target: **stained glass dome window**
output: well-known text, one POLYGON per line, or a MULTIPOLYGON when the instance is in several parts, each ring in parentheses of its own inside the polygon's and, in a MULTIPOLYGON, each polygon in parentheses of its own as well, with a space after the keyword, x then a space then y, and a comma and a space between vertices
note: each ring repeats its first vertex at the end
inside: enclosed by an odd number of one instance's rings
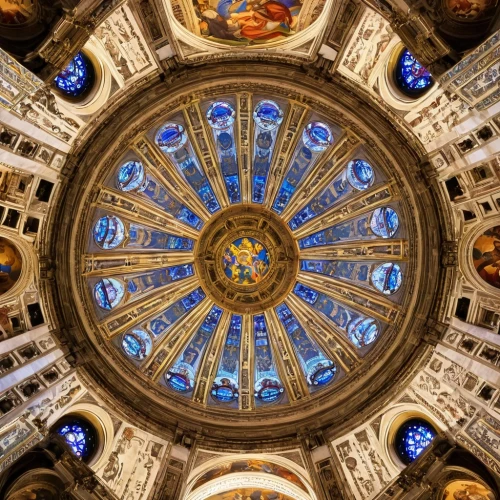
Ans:
POLYGON ((125 353, 131 358, 139 360, 145 359, 150 353, 152 348, 152 341, 150 336, 143 329, 133 329, 132 331, 124 335, 122 341, 122 347, 125 353))
POLYGON ((391 294, 396 292, 400 288, 402 281, 402 274, 400 266, 398 264, 386 263, 377 267, 373 272, 371 277, 373 285, 380 291, 385 294, 391 294))
POLYGON ((371 230, 378 236, 384 238, 390 238, 394 236, 399 226, 399 217, 395 210, 389 207, 382 207, 384 208, 379 208, 374 211, 370 224, 371 230))
POLYGON ((206 116, 210 126, 216 129, 222 130, 230 127, 234 122, 236 113, 234 109, 230 103, 224 102, 216 102, 211 105, 207 111, 206 116))
POLYGON ((69 446, 75 455, 86 461, 91 457, 97 445, 97 433, 93 425, 83 418, 77 417, 69 417, 61 419, 61 424, 56 427, 56 432, 60 435, 64 437, 66 442, 69 446))
POLYGON ((124 285, 116 279, 112 278, 104 278, 97 282, 94 287, 94 297, 96 302, 99 307, 106 310, 110 310, 116 306, 122 299, 125 292, 124 285))
POLYGON ((103 216, 95 222, 94 231, 94 240, 99 247, 105 250, 116 248, 123 241, 125 234, 125 230, 123 222, 117 216, 103 216))
POLYGON ((60 73, 56 77, 54 81, 55 86, 66 96, 75 97, 80 97, 93 86, 95 75, 93 66, 88 57, 83 52, 79 52, 70 62, 66 68, 60 73))
POLYGON ((407 311, 409 287, 401 286, 402 276, 413 270, 412 235, 402 216, 411 213, 398 191, 387 161, 374 162, 377 155, 369 142, 345 154, 345 161, 332 162, 337 138, 345 137, 345 127, 329 117, 277 95, 245 93, 200 98, 151 124, 114 155, 116 162, 106 164, 101 192, 87 204, 92 210, 84 221, 88 233, 77 265, 87 264, 79 274, 91 314, 119 366, 144 373, 161 403, 181 402, 176 408, 224 415, 257 415, 287 412, 321 394, 334 393, 354 372, 355 367, 392 345, 386 335, 407 311), (147 154, 139 146, 142 140, 148 144, 147 154))
POLYGON ((305 128, 303 134, 303 142, 306 147, 312 151, 317 152, 323 151, 333 144, 333 136, 329 126, 324 123, 318 122, 310 122, 305 128))
POLYGON ((128 161, 122 165, 119 169, 117 176, 117 183, 120 190, 125 191, 131 191, 136 189, 144 183, 145 174, 144 172, 144 168, 141 162, 137 161, 128 161))
POLYGON ((397 431, 395 439, 395 447, 398 455, 402 462, 407 465, 414 461, 432 441, 436 435, 434 427, 425 420, 416 418, 406 421, 397 431))
POLYGON ((253 116, 255 122, 257 126, 264 130, 270 131, 275 129, 283 122, 283 112, 276 102, 268 100, 263 100, 258 103, 254 111, 253 116))
POLYGON ((378 336, 379 330, 376 321, 370 318, 364 319, 360 318, 351 322, 347 327, 348 336, 351 341, 356 347, 361 348, 374 342, 378 336))
POLYGON ((407 95, 413 97, 418 97, 426 93, 435 82, 429 72, 418 62, 408 49, 404 48, 401 52, 398 58, 395 69, 395 77, 398 88, 407 95))
POLYGON ((364 160, 356 159, 349 162, 347 168, 347 179, 353 188, 360 190, 365 190, 373 184, 374 178, 374 174, 373 169, 369 163, 364 160))

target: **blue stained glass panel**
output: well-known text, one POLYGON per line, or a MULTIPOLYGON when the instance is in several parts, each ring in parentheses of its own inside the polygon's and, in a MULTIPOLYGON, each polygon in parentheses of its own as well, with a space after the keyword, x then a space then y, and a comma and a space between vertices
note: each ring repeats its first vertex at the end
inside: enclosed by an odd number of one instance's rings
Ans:
POLYGON ((426 420, 415 418, 404 423, 397 431, 395 439, 395 446, 399 457, 403 463, 407 465, 414 461, 424 450, 428 446, 429 446, 436 435, 435 429, 426 420))
POLYGON ((188 397, 193 390, 197 373, 203 354, 210 339, 218 324, 223 312, 223 311, 215 305, 208 314, 198 330, 184 349, 171 368, 166 372, 165 377, 167 384, 176 391, 188 397))
POLYGON ((134 359, 141 360, 145 359, 151 353, 152 347, 152 340, 148 333, 143 330, 135 327, 133 330, 123 335, 122 342, 122 347, 127 356, 134 359))
POLYGON ((147 172, 142 163, 138 161, 128 161, 119 168, 116 179, 117 185, 120 190, 127 192, 135 191, 139 196, 144 197, 152 202, 177 219, 187 224, 196 229, 200 229, 203 224, 202 220, 188 208, 169 193, 163 184, 157 180, 154 176, 147 172))
POLYGON ((364 160, 356 159, 349 162, 346 171, 347 179, 350 185, 354 188, 360 190, 365 190, 373 184, 375 176, 374 175, 373 169, 369 163, 364 160))
POLYGON ((375 320, 340 304, 328 296, 298 282, 293 289, 294 294, 312 306, 313 308, 335 324, 349 339, 356 347, 360 348, 373 342, 378 336, 379 331, 378 326, 375 320))
POLYGON ((255 364, 254 389, 254 395, 257 402, 268 403, 274 402, 281 398, 284 392, 283 386, 278 376, 274 362, 265 319, 264 315, 258 315, 254 317, 254 340, 255 344, 254 355, 255 364))
POLYGON ((383 207, 375 210, 370 223, 370 227, 375 235, 385 238, 390 238, 394 236, 399 226, 399 218, 395 210, 390 207, 383 207))
POLYGON ((124 296, 125 290, 123 283, 117 279, 111 278, 103 278, 94 285, 94 298, 97 305, 104 310, 111 310, 119 304, 124 296))
POLYGON ((211 395, 215 401, 223 403, 229 403, 236 400, 239 396, 239 381, 240 346, 241 340, 242 318, 240 315, 232 315, 231 320, 221 358, 216 376, 211 389, 211 395))
POLYGON ((402 272, 400 267, 398 264, 390 263, 386 263, 377 267, 373 272, 371 278, 373 285, 380 291, 385 294, 391 294, 396 292, 400 288, 402 281, 402 272))
POLYGON ((312 388, 317 388, 326 385, 332 381, 336 372, 336 365, 326 357, 317 344, 306 332, 286 304, 282 304, 276 308, 276 312, 288 335, 293 345, 307 381, 308 385, 312 388))
POLYGON ((208 109, 206 115, 207 120, 213 131, 221 170, 229 199, 230 203, 238 203, 241 201, 239 173, 236 153, 235 140, 233 126, 235 120, 236 112, 230 103, 224 102, 215 102, 208 109))
POLYGON ((434 80, 430 74, 415 58, 408 49, 404 49, 400 55, 396 67, 396 81, 400 90, 407 95, 417 97, 427 92, 433 84, 434 80))
POLYGON ((208 109, 206 115, 209 124, 213 129, 223 130, 227 129, 233 125, 236 117, 236 112, 231 104, 227 102, 222 101, 218 101, 213 103, 208 109))
POLYGON ((302 139, 305 146, 315 152, 321 152, 325 150, 333 144, 333 136, 329 126, 321 122, 311 122, 305 127, 302 139))
POLYGON ((369 273, 370 265, 357 262, 342 261, 334 260, 300 260, 300 267, 301 271, 316 273, 340 279, 344 279, 356 282, 367 282, 369 273))
POLYGON ((184 316, 191 310, 195 308, 205 298, 205 294, 200 287, 182 298, 178 300, 168 307, 161 313, 148 322, 147 326, 156 338, 162 335, 172 327, 178 320, 184 316))
POLYGON ((123 242, 125 235, 125 230, 123 222, 117 216, 104 216, 96 221, 93 232, 94 240, 99 247, 106 250, 115 248, 123 242))
POLYGON ((65 69, 57 75, 54 81, 56 87, 63 93, 68 96, 74 97, 78 97, 85 93, 92 86, 94 79, 94 72, 92 64, 82 52, 78 52, 65 69))
POLYGON ((75 418, 74 420, 62 425, 57 429, 57 433, 63 437, 75 455, 85 460, 89 458, 95 448, 97 439, 96 433, 93 427, 89 424, 80 419, 75 418))
POLYGON ((305 175, 310 169, 315 162, 319 155, 333 143, 333 137, 330 128, 325 124, 318 122, 311 122, 305 128, 302 135, 302 141, 296 150, 291 164, 280 187, 273 204, 272 209, 279 214, 281 214, 290 201, 298 186, 302 181, 305 175))
POLYGON ((374 239, 376 237, 389 238, 393 237, 399 226, 399 219, 396 211, 389 207, 383 207, 353 219, 335 225, 307 236, 299 240, 299 246, 301 249, 310 247, 331 245, 341 241, 364 240, 374 239))
POLYGON ((194 275, 194 268, 192 264, 185 264, 183 265, 175 266, 158 269, 130 278, 125 278, 126 287, 128 294, 128 300, 132 300, 139 297, 143 294, 162 287, 177 281, 188 277, 194 275))
POLYGON ((125 246, 128 248, 141 248, 182 251, 191 251, 194 246, 194 240, 184 237, 173 235, 135 224, 131 224, 129 230, 129 239, 125 246))
POLYGON ((194 153, 189 140, 183 126, 178 124, 170 123, 160 129, 156 137, 156 142, 160 148, 165 152, 179 169, 187 182, 205 205, 211 214, 221 209, 220 205, 205 174, 199 165, 199 162, 194 153))
POLYGON ((266 186, 275 142, 278 131, 283 119, 283 112, 277 103, 273 101, 263 100, 258 103, 254 111, 253 116, 255 124, 254 149, 255 152, 253 161, 252 178, 252 202, 262 204, 264 200, 266 186))
POLYGON ((319 194, 313 198, 310 202, 291 219, 288 224, 292 230, 295 230, 311 219, 323 213, 335 205, 353 191, 352 187, 345 181, 345 174, 341 173, 319 194))

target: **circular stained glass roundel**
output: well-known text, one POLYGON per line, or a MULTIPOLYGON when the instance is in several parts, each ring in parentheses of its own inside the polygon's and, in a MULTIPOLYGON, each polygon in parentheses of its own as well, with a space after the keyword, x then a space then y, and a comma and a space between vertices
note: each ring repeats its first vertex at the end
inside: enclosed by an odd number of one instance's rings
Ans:
POLYGON ((187 135, 183 126, 178 124, 173 123, 169 123, 162 127, 157 134, 156 139, 157 144, 164 152, 169 153, 174 153, 186 144, 187 140, 187 135))
POLYGON ((88 57, 81 52, 78 52, 65 69, 56 76, 54 83, 58 90, 64 94, 71 97, 79 97, 81 96, 92 87, 94 80, 94 68, 88 57))
POLYGON ((114 278, 103 278, 96 283, 94 287, 94 295, 97 305, 101 308, 107 310, 111 310, 122 300, 125 291, 122 283, 114 278))
POLYGON ((400 266, 398 264, 386 263, 377 267, 372 273, 371 278, 373 285, 380 291, 385 294, 393 294, 400 288, 402 280, 402 274, 400 266))
POLYGON ((347 168, 347 179, 353 188, 360 190, 366 189, 372 185, 374 181, 374 174, 373 169, 369 163, 363 160, 356 159, 349 162, 347 168))
POLYGON ((399 219, 396 211, 389 207, 383 207, 375 210, 370 223, 370 227, 374 234, 383 238, 390 238, 394 236, 399 226, 399 219))
POLYGON ((315 152, 321 152, 323 151, 333 144, 333 136, 329 126, 321 122, 310 122, 305 128, 303 134, 303 142, 306 147, 315 152))
POLYGON ((257 394, 256 392, 256 397, 260 400, 267 403, 275 402, 282 396, 284 392, 284 388, 279 385, 273 385, 265 385, 257 394))
POLYGON ((419 97, 427 92, 433 84, 434 80, 430 74, 415 58, 406 48, 401 51, 396 64, 395 73, 396 82, 399 89, 408 96, 415 97, 419 97))
POLYGON ((234 123, 235 119, 236 113, 232 105, 226 102, 216 102, 211 105, 207 111, 206 115, 209 125, 213 128, 219 130, 227 129, 234 123))
POLYGON ((125 230, 123 222, 117 216, 104 216, 97 220, 93 229, 94 240, 99 247, 105 250, 116 248, 124 240, 125 230))
POLYGON ((231 243, 225 250, 222 259, 222 263, 225 275, 232 283, 243 285, 252 285, 260 282, 267 274, 270 266, 268 250, 261 242, 251 237, 241 237, 231 243))
POLYGON ((152 348, 152 343, 151 338, 143 329, 133 329, 131 332, 124 334, 122 341, 122 347, 125 353, 131 358, 139 360, 145 359, 151 352, 152 348))
POLYGON ((276 102, 268 100, 263 100, 258 103, 254 110, 253 117, 256 124, 261 129, 270 131, 275 129, 283 122, 283 112, 276 102))
POLYGON ((117 180, 118 188, 123 191, 131 191, 136 189, 140 187, 144 182, 145 177, 145 173, 144 168, 141 162, 137 161, 128 161, 121 166, 118 172, 117 176, 117 180))
POLYGON ((361 348, 374 342, 378 336, 379 330, 376 321, 371 318, 358 318, 350 322, 347 328, 348 336, 351 341, 356 347, 361 348))
POLYGON ((66 442, 76 456, 80 457, 85 461, 89 459, 93 453, 97 444, 97 434, 94 427, 84 419, 78 418, 70 418, 57 427, 56 431, 59 435, 63 436, 66 442))
POLYGON ((402 462, 407 465, 414 461, 432 441, 436 435, 434 427, 425 420, 416 418, 406 421, 397 431, 395 439, 395 447, 398 455, 402 462))
POLYGON ((332 381, 336 373, 336 365, 332 364, 328 366, 322 366, 317 369, 311 377, 311 381, 314 386, 321 386, 326 385, 332 381))

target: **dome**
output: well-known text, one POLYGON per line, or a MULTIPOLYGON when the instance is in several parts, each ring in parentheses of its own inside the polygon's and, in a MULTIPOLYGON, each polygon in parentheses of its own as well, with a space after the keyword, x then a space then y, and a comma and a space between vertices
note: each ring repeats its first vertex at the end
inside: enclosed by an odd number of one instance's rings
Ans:
MULTIPOLYGON (((391 379, 379 363, 397 349, 404 353, 407 333, 416 318, 415 290, 420 286, 420 214, 412 186, 406 181, 402 161, 394 161, 394 154, 412 156, 405 145, 389 155, 375 146, 373 127, 365 118, 321 95, 321 103, 304 88, 284 82, 281 89, 266 82, 266 65, 255 67, 257 72, 242 95, 235 80, 221 90, 216 78, 200 87, 172 87, 157 100, 144 95, 141 116, 132 116, 125 108, 117 119, 132 142, 95 142, 91 168, 81 168, 78 184, 86 187, 74 195, 75 222, 64 228, 76 252, 68 267, 72 313, 87 337, 88 346, 97 359, 107 358, 106 379, 110 392, 128 400, 131 406, 138 390, 148 403, 148 417, 166 425, 178 418, 201 424, 216 435, 238 435, 242 423, 267 434, 266 421, 273 421, 273 432, 286 434, 288 422, 366 403, 366 393, 356 390, 364 384, 391 379), (346 142, 346 130, 354 125, 360 141, 346 142), (185 97, 193 92, 199 97, 195 104, 185 97)), ((339 102, 347 97, 339 91, 339 102)))

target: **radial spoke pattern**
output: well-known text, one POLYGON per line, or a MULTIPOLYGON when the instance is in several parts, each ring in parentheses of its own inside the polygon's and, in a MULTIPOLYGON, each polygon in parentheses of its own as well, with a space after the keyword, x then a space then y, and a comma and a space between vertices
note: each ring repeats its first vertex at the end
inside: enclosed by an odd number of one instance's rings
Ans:
MULTIPOLYGON (((98 327, 121 357, 169 394, 205 406, 218 406, 233 410, 257 410, 277 404, 286 405, 332 386, 356 367, 368 351, 375 348, 402 309, 409 254, 405 225, 398 213, 398 198, 383 169, 371 159, 369 148, 354 141, 336 164, 330 153, 342 134, 338 125, 291 103, 265 98, 252 98, 253 112, 244 119, 254 121, 243 159, 239 135, 243 129, 238 112, 239 95, 197 104, 197 122, 209 142, 201 159, 190 138, 202 136, 189 130, 188 113, 175 115, 137 141, 158 149, 143 154, 131 148, 113 168, 97 196, 83 258, 85 270, 82 274, 98 327), (297 276, 290 289, 262 311, 234 309, 220 279, 207 278, 220 287, 223 300, 213 299, 196 269, 205 228, 230 205, 249 210, 243 203, 243 185, 247 186, 252 205, 263 212, 270 209, 281 217, 283 231, 295 240, 298 264, 297 276), (215 173, 208 168, 207 155, 213 155, 215 173)), ((275 248, 268 249, 252 231, 232 239, 214 267, 221 266, 221 271, 244 298, 245 289, 257 294, 260 284, 279 279, 276 263, 288 260, 275 248)), ((229 218, 218 237, 222 241, 236 223, 229 218)), ((259 231, 271 230, 262 222, 259 231)))

